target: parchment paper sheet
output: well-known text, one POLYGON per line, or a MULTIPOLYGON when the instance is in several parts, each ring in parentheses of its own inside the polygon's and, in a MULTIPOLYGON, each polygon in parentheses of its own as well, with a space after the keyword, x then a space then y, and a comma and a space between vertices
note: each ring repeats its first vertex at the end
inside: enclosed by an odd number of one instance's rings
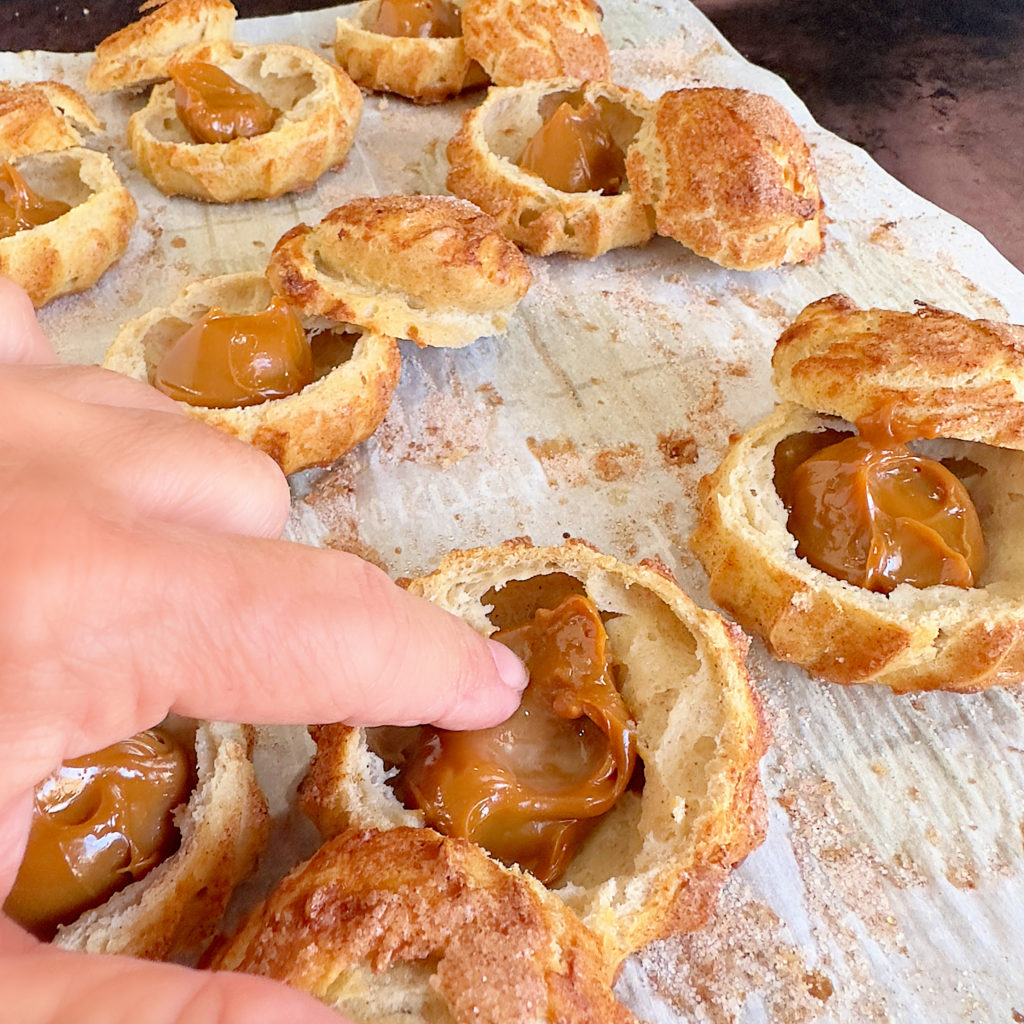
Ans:
MULTIPOLYGON (((586 263, 559 257, 531 260, 536 280, 507 336, 455 351, 421 351, 405 342, 403 380, 379 434, 331 468, 293 477, 292 539, 356 550, 400 576, 430 570, 447 550, 528 535, 541 544, 576 535, 623 559, 660 556, 699 603, 709 604, 704 575, 687 550, 697 480, 717 464, 730 434, 752 425, 772 408, 769 355, 780 330, 808 302, 840 290, 862 304, 911 309, 916 299, 968 314, 1024 322, 1024 279, 978 233, 903 188, 858 150, 819 128, 781 80, 741 59, 696 9, 680 0, 604 0, 605 20, 617 80, 652 95, 690 84, 742 86, 773 94, 790 109, 814 149, 830 221, 827 252, 812 266, 753 273, 727 272, 665 240, 586 263)), ((658 1022, 995 1022, 1024 1022, 1024 694, 1019 689, 968 696, 937 694, 897 698, 880 689, 828 687, 772 660, 756 642, 750 659, 777 737, 763 767, 770 808, 769 840, 734 874, 713 923, 698 934, 654 945, 628 965, 620 990, 643 1018, 658 1022)), ((446 141, 473 97, 430 109, 369 96, 349 162, 305 194, 220 208, 162 196, 136 173, 124 143, 125 119, 140 99, 96 98, 107 132, 91 144, 108 151, 140 201, 140 220, 125 258, 91 291, 57 301, 42 311, 42 322, 68 361, 99 361, 121 322, 173 298, 194 277, 261 267, 279 235, 299 221, 312 222, 356 194, 444 190, 446 141)), ((240 39, 300 43, 329 54, 337 9, 239 23, 240 39)), ((82 89, 88 56, 0 53, 0 78, 58 78, 82 89)))

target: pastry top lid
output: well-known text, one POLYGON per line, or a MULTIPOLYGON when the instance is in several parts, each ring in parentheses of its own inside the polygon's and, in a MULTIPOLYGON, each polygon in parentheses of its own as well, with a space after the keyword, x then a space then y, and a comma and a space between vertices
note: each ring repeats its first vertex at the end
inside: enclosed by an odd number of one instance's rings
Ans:
POLYGON ((654 112, 638 134, 626 164, 631 189, 654 209, 657 233, 672 237, 699 255, 732 269, 757 269, 813 259, 823 247, 825 217, 812 156, 803 135, 786 109, 771 96, 735 89, 714 87, 680 89, 663 94, 657 101, 654 112))
POLYGON ((119 30, 100 42, 95 49, 96 61, 88 73, 87 88, 95 93, 144 86, 167 77, 168 60, 181 50, 197 44, 231 43, 236 11, 230 0, 150 0, 140 8, 143 17, 119 30))
POLYGON ((532 277, 527 260, 503 234, 495 221, 471 203, 454 197, 393 195, 382 197, 360 197, 337 207, 312 229, 304 224, 291 230, 276 244, 268 272, 275 287, 304 312, 352 322, 426 345, 458 346, 505 329, 505 320, 528 290, 532 277))
POLYGON ((611 67, 607 44, 601 30, 601 10, 595 0, 465 0, 461 11, 464 44, 467 54, 479 63, 495 85, 510 86, 533 80, 567 77, 582 80, 611 78, 611 67))
POLYGON ((915 312, 859 308, 845 295, 832 295, 808 305, 778 339, 772 361, 775 387, 782 398, 852 422, 875 412, 887 411, 891 418, 920 437, 942 437, 981 442, 1007 448, 1024 449, 1024 327, 985 320, 973 320, 956 313, 921 304, 915 312))
POLYGON ((52 81, 18 83, 0 82, 0 158, 13 159, 35 153, 56 151, 82 145, 82 138, 78 128, 93 133, 101 131, 103 126, 81 95, 68 86, 52 81))

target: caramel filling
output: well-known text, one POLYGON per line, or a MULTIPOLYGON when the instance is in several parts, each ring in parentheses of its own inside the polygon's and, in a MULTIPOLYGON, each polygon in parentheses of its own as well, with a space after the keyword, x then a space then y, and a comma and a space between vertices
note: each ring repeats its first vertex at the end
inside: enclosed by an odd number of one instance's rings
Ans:
POLYGON ((247 406, 297 393, 314 379, 314 366, 310 343, 299 320, 283 298, 274 295, 266 310, 255 314, 229 315, 215 307, 179 337, 159 361, 153 379, 153 385, 174 399, 196 406, 227 408, 247 406))
POLYGON ((225 143, 238 138, 247 138, 267 133, 273 126, 280 113, 257 93, 238 82, 221 69, 210 63, 191 61, 175 65, 169 72, 175 86, 175 104, 178 117, 195 141, 201 143, 225 143))
POLYGON ((521 656, 529 669, 530 681, 518 710, 506 722, 486 730, 453 733, 432 727, 371 729, 368 740, 387 765, 399 768, 391 783, 403 804, 423 810, 427 824, 445 834, 472 839, 505 863, 519 863, 547 885, 557 881, 600 816, 610 810, 629 784, 637 759, 635 726, 615 684, 607 647, 607 636, 597 609, 588 598, 572 594, 553 609, 540 609, 528 623, 496 633, 495 637, 521 656))
POLYGON ((879 430, 876 422, 865 420, 858 423, 859 434, 843 436, 832 431, 798 434, 786 439, 776 450, 776 487, 789 511, 788 528, 797 541, 797 554, 829 575, 872 591, 888 593, 903 582, 921 588, 941 583, 966 588, 975 586, 985 564, 985 546, 978 514, 963 483, 941 463, 912 452, 890 429, 879 430))
POLYGON ((161 730, 149 730, 88 756, 66 761, 37 787, 32 821, 27 847, 14 885, 3 907, 8 915, 41 938, 51 938, 59 924, 72 922, 83 912, 105 902, 115 892, 143 876, 172 851, 180 839, 172 817, 173 809, 187 800, 193 783, 189 758, 182 747, 161 730))
POLYGON ((462 36, 461 18, 458 9, 446 0, 381 0, 376 16, 367 27, 369 31, 394 37, 437 38, 449 38, 462 36))
POLYGON ((614 194, 620 191, 625 177, 625 155, 614 140, 597 107, 586 102, 575 108, 568 102, 562 102, 527 143, 517 162, 521 168, 542 178, 549 186, 564 192, 577 193, 591 191, 614 194))
POLYGON ((52 222, 71 209, 70 205, 61 201, 47 199, 36 194, 12 165, 4 160, 0 160, 0 238, 10 237, 18 232, 52 222))

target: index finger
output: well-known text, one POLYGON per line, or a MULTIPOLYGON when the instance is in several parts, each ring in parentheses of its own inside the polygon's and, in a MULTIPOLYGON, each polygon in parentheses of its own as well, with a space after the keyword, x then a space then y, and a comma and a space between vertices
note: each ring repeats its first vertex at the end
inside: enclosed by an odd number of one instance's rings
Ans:
POLYGON ((96 749, 160 721, 170 709, 194 717, 285 724, 342 721, 357 725, 434 723, 447 728, 477 728, 501 722, 515 710, 527 678, 523 665, 507 648, 484 638, 451 614, 396 587, 385 573, 352 555, 281 541, 209 533, 177 524, 119 522, 64 508, 54 511, 31 509, 41 540, 34 545, 0 543, 5 572, 0 578, 0 699, 9 710, 0 721, 0 742, 9 756, 7 784, 32 785, 62 759, 96 749))

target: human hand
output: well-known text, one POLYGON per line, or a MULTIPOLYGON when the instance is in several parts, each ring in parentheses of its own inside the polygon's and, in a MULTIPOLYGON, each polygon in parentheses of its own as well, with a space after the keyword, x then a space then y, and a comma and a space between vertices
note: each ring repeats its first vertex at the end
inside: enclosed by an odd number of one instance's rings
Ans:
MULTIPOLYGON (((88 753, 157 723, 171 710, 197 718, 288 723, 339 721, 359 724, 432 722, 448 728, 479 727, 502 720, 514 710, 526 681, 523 667, 505 647, 482 638, 460 621, 395 587, 384 573, 353 556, 276 541, 287 515, 289 496, 284 478, 267 456, 181 414, 176 405, 153 389, 95 367, 60 367, 21 290, 0 279, 0 675, 0 896, 14 881, 28 832, 33 786, 63 760, 88 753)), ((306 997, 255 977, 203 974, 168 965, 63 952, 40 944, 5 918, 0 921, 0 986, 9 1018, 27 1023, 63 1020, 169 1024, 176 1021, 339 1021, 336 1016, 306 997)))

